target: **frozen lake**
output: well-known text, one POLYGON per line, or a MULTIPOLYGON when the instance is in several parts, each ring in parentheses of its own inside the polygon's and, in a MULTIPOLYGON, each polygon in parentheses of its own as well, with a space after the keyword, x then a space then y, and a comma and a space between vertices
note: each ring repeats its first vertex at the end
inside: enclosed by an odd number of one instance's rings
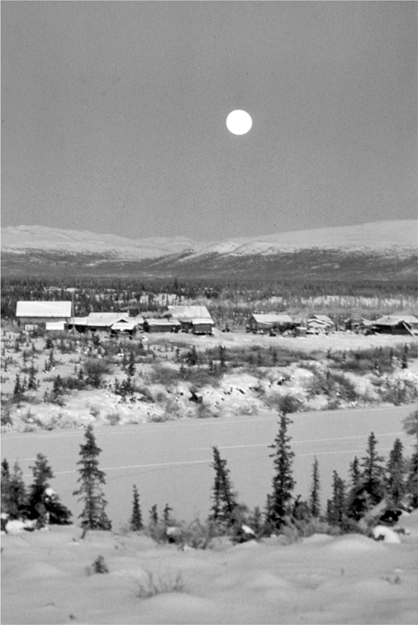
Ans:
MULTIPOLYGON (((105 495, 108 501, 107 511, 115 529, 128 522, 131 511, 132 485, 136 484, 140 494, 140 502, 144 521, 148 521, 148 512, 155 502, 161 512, 167 502, 173 509, 173 517, 190 520, 199 514, 203 520, 209 512, 214 474, 212 464, 212 446, 217 446, 223 458, 227 459, 232 482, 241 502, 252 508, 257 505, 264 509, 267 494, 271 489, 273 465, 268 446, 273 442, 278 430, 278 417, 265 415, 226 419, 183 420, 171 422, 96 428, 95 433, 97 442, 102 451, 99 458, 100 468, 106 472, 105 495)), ((292 449, 295 453, 294 474, 297 483, 294 493, 307 497, 309 491, 314 455, 318 458, 322 489, 322 506, 326 504, 334 468, 346 480, 349 463, 355 455, 361 458, 365 452, 368 434, 373 430, 378 441, 378 453, 387 456, 395 438, 399 437, 405 445, 405 453, 410 455, 413 439, 404 435, 401 421, 413 410, 415 406, 384 407, 290 414, 293 422, 289 429, 292 449)), ((56 477, 50 483, 76 518, 81 509, 72 493, 76 488, 80 444, 84 442, 83 430, 63 430, 50 432, 44 431, 23 434, 11 433, 2 435, 2 458, 7 458, 11 466, 18 459, 28 484, 31 480, 30 468, 38 452, 45 454, 56 477)))

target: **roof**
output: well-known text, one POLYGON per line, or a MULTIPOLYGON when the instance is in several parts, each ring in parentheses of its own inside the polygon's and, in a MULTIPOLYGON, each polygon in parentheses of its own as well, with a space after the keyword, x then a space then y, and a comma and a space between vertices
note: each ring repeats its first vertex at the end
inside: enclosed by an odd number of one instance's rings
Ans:
POLYGON ((177 319, 157 318, 148 318, 146 321, 149 326, 174 326, 176 327, 181 325, 179 321, 177 319))
POLYGON ((16 317, 62 317, 67 318, 71 317, 72 311, 72 301, 18 301, 16 309, 16 317))
POLYGON ((374 321, 374 325, 395 326, 403 322, 409 325, 414 325, 418 324, 418 320, 415 316, 411 315, 388 315, 380 318, 374 321))
POLYGON ((257 313, 253 313, 252 316, 257 323, 267 323, 265 324, 274 323, 292 323, 292 319, 289 315, 284 313, 282 314, 257 313))
POLYGON ((122 321, 118 321, 111 326, 111 330, 120 331, 131 331, 135 329, 137 325, 138 324, 134 322, 122 321))
POLYGON ((115 323, 129 319, 128 315, 119 313, 113 313, 90 313, 87 318, 87 323, 85 324, 89 327, 110 327, 115 323))
POLYGON ((212 319, 204 318, 193 318, 191 321, 192 325, 197 325, 201 324, 210 325, 215 325, 215 323, 212 319))
POLYGON ((201 305, 179 306, 173 306, 169 305, 166 312, 175 318, 180 318, 184 320, 188 319, 197 318, 204 318, 211 319, 211 316, 206 306, 201 305))
POLYGON ((309 318, 308 323, 312 320, 313 320, 327 324, 332 325, 334 325, 334 322, 326 315, 318 314, 314 314, 309 318))

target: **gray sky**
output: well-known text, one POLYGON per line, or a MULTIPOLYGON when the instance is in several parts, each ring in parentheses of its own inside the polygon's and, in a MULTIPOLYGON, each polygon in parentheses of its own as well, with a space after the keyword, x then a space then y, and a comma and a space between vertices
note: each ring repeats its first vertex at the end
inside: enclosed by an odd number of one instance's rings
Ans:
POLYGON ((1 2, 2 21, 2 225, 37 225, 116 234, 127 237, 186 236, 200 241, 391 219, 415 219, 417 202, 417 2, 1 2), (249 111, 254 124, 247 136, 229 134, 224 121, 235 107, 249 111))

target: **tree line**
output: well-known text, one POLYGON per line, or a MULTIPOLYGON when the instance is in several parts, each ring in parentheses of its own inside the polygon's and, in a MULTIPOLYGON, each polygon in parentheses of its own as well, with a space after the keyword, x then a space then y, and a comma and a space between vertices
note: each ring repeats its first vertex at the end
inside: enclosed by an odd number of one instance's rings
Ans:
MULTIPOLYGON (((171 542, 191 541, 196 546, 206 546, 213 536, 228 535, 236 542, 281 533, 287 528, 303 535, 316 531, 350 532, 367 531, 369 525, 378 521, 393 524, 401 512, 418 508, 418 409, 408 416, 404 423, 406 432, 415 437, 415 444, 411 458, 405 458, 403 445, 399 438, 395 440, 387 461, 378 453, 377 440, 372 431, 368 437, 365 455, 361 458, 355 456, 349 466, 349 479, 344 481, 337 472, 333 472, 331 497, 327 500, 325 510, 321 508, 321 485, 318 459, 314 458, 309 495, 306 500, 294 495, 296 483, 293 474, 294 454, 288 429, 292 422, 285 407, 279 415, 277 435, 270 446, 273 463, 273 478, 263 511, 258 506, 251 510, 240 501, 235 491, 226 459, 221 458, 218 447, 213 447, 213 467, 215 475, 211 495, 212 506, 206 524, 196 520, 193 531, 171 517, 172 508, 167 503, 161 516, 156 505, 151 507, 147 529, 155 539, 171 542)), ((11 471, 7 460, 3 459, 1 472, 2 526, 7 529, 7 520, 29 521, 30 530, 50 524, 70 524, 72 515, 49 484, 54 475, 45 456, 39 453, 32 468, 34 482, 26 489, 21 469, 16 461, 11 471)), ((78 486, 73 493, 83 505, 79 520, 84 535, 89 530, 111 530, 112 524, 106 513, 107 502, 104 495, 105 474, 99 467, 99 456, 101 451, 96 442, 93 428, 90 424, 86 429, 78 463, 78 486)), ((145 530, 145 525, 140 504, 140 495, 135 483, 129 527, 134 531, 145 530)))

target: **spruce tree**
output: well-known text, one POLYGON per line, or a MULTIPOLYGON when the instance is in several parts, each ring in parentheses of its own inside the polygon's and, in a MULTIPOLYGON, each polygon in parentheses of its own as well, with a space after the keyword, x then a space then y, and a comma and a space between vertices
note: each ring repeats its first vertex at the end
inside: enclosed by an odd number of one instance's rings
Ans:
POLYGON ((157 506, 158 505, 154 504, 151 509, 149 513, 149 521, 151 526, 155 526, 158 525, 159 520, 157 506))
POLYGON ((73 495, 80 495, 79 501, 84 501, 84 508, 82 512, 79 516, 81 520, 81 526, 86 530, 90 529, 107 530, 111 530, 111 523, 106 514, 105 509, 107 504, 100 485, 105 484, 105 473, 98 468, 98 457, 102 450, 97 445, 93 431, 93 427, 90 425, 86 428, 85 437, 85 444, 80 446, 80 461, 76 464, 80 465, 78 482, 80 486, 78 490, 74 491, 73 495))
POLYGON ((405 495, 406 490, 405 477, 405 462, 403 456, 403 445, 398 437, 394 442, 393 448, 390 452, 389 459, 387 465, 386 490, 386 498, 390 506, 397 507, 400 505, 405 495))
POLYGON ((3 513, 9 514, 10 504, 10 478, 11 480, 9 464, 6 458, 1 462, 1 509, 3 513))
POLYGON ((409 502, 413 509, 418 509, 418 445, 417 445, 409 463, 409 469, 407 477, 406 485, 406 489, 409 496, 409 502))
POLYGON ((384 497, 384 465, 383 467, 384 458, 377 454, 376 448, 377 444, 377 440, 373 432, 371 432, 368 439, 366 454, 362 459, 361 468, 362 466, 362 481, 363 487, 370 499, 370 504, 375 505, 384 497))
POLYGON ((270 447, 275 450, 271 455, 274 459, 275 472, 272 483, 273 488, 269 505, 269 515, 266 522, 274 529, 279 529, 285 524, 291 510, 292 493, 295 485, 292 472, 294 453, 291 449, 290 444, 291 437, 287 434, 288 425, 293 422, 287 417, 286 411, 280 416, 279 430, 274 442, 270 447))
POLYGON ((349 473, 350 473, 351 483, 351 488, 355 488, 354 489, 358 488, 361 482, 361 472, 359 460, 357 456, 355 456, 353 460, 350 464, 349 473))
POLYGON ((226 466, 227 461, 221 458, 217 447, 213 447, 213 462, 212 466, 215 471, 215 477, 212 496, 213 504, 209 518, 217 523, 229 526, 233 525, 233 518, 234 512, 238 504, 235 497, 229 475, 229 471, 226 466))
POLYGON ((328 521, 331 525, 342 526, 343 524, 346 511, 346 486, 344 481, 340 477, 334 469, 333 473, 332 492, 332 499, 328 501, 327 509, 328 521))
POLYGON ((62 525, 70 523, 71 512, 60 502, 59 498, 50 486, 48 480, 54 477, 52 470, 46 458, 43 454, 38 453, 36 459, 34 466, 30 467, 33 473, 33 481, 29 490, 28 501, 28 514, 32 519, 36 519, 39 525, 43 527, 46 523, 62 525))
POLYGON ((139 494, 136 486, 134 483, 133 488, 133 495, 132 514, 130 524, 132 531, 140 531, 143 527, 142 516, 140 508, 139 498, 139 494))
POLYGON ((9 474, 9 478, 8 487, 9 491, 8 498, 8 507, 5 511, 11 519, 25 519, 27 516, 27 501, 26 488, 23 479, 23 474, 17 461, 16 461, 13 468, 13 472, 9 474))
POLYGON ((312 472, 312 483, 310 492, 309 505, 310 512, 314 518, 318 518, 320 515, 320 491, 319 468, 318 461, 315 455, 312 472))

